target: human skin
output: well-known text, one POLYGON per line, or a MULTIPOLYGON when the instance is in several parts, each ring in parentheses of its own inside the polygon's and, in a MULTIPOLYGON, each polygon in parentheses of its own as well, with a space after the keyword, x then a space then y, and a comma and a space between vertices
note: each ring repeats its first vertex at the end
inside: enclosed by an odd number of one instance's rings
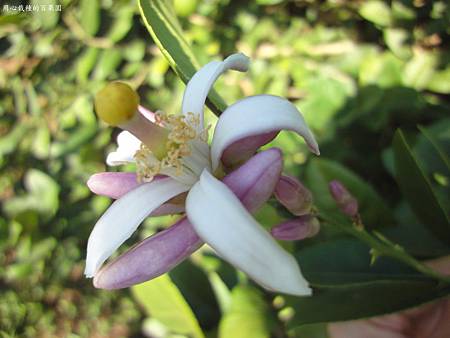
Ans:
MULTIPOLYGON (((450 296, 432 303, 426 304, 410 310, 383 316, 375 317, 368 319, 328 324, 328 331, 330 338, 431 338, 446 338, 450 336, 450 296)), ((443 275, 450 275, 450 255, 426 262, 427 265, 443 275)))

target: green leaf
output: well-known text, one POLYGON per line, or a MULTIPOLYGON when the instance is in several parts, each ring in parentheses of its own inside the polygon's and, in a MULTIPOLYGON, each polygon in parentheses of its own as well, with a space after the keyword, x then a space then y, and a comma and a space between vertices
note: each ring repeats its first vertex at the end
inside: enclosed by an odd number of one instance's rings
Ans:
POLYGON ((7 214, 16 215, 31 209, 39 212, 43 217, 48 218, 52 217, 58 209, 59 205, 59 201, 58 197, 60 188, 58 184, 49 176, 47 174, 36 169, 29 169, 25 175, 24 184, 27 190, 27 194, 15 197, 5 202, 4 208, 7 214))
POLYGON ((4 135, 0 138, 0 155, 6 155, 13 152, 21 141, 23 140, 23 138, 32 127, 31 123, 18 123, 14 125, 14 126, 8 134, 4 135))
POLYGON ((448 155, 445 151, 441 145, 439 141, 428 129, 423 126, 418 125, 418 128, 425 137, 432 145, 434 149, 438 154, 443 163, 444 163, 449 171, 450 171, 450 160, 448 155))
POLYGON ((97 32, 100 26, 100 7, 99 0, 81 0, 80 9, 80 23, 83 28, 88 35, 94 36, 97 32))
MULTIPOLYGON (((58 22, 59 16, 59 12, 54 10, 52 11, 46 10, 48 11, 44 11, 40 10, 42 11, 34 11, 32 12, 33 16, 34 17, 39 21, 41 26, 46 29, 52 29, 58 22)), ((30 3, 33 5, 37 5, 39 6, 44 4, 47 6, 51 5, 55 6, 59 4, 59 2, 55 0, 46 0, 45 2, 37 0, 34 0, 30 3)))
POLYGON ((398 225, 384 229, 382 232, 384 236, 400 245, 412 256, 423 258, 433 258, 445 255, 450 253, 450 247, 444 244, 440 239, 433 235, 428 228, 418 221, 410 207, 404 200, 395 210, 396 219, 398 220, 398 225), (404 236, 407 232, 408 236, 404 236))
POLYGON ((98 57, 99 53, 99 49, 97 48, 89 47, 77 61, 76 68, 77 80, 81 83, 85 83, 88 79, 90 73, 93 68, 94 67, 98 57))
POLYGON ((201 327, 207 326, 210 323, 219 321, 220 316, 220 312, 218 309, 218 304, 214 292, 206 274, 202 269, 195 265, 190 260, 186 260, 180 264, 169 272, 169 275, 173 283, 177 286, 179 290, 184 296, 187 303, 189 304, 201 327))
POLYGON ((338 213, 338 209, 335 202, 330 193, 328 187, 329 182, 336 179, 342 182, 355 197, 358 200, 360 212, 365 225, 370 228, 395 224, 394 218, 390 210, 382 199, 374 189, 361 178, 352 172, 336 162, 330 160, 314 158, 309 163, 306 169, 306 184, 312 191, 314 198, 314 202, 321 211, 325 212, 338 213))
POLYGON ((388 257, 380 257, 371 265, 370 247, 358 240, 350 238, 339 238, 308 247, 300 251, 295 255, 306 279, 310 282, 312 286, 320 288, 327 287, 338 287, 384 281, 412 280, 423 280, 428 278, 408 266, 388 257))
POLYGON ((1 15, 0 18, 0 27, 4 25, 17 25, 26 20, 27 16, 25 13, 19 13, 17 14, 1 15))
POLYGON ((111 41, 115 43, 123 39, 127 34, 133 25, 134 3, 133 6, 123 7, 116 13, 116 17, 112 26, 108 33, 108 37, 111 41))
POLYGON ((177 15, 181 17, 187 17, 195 12, 196 9, 198 5, 198 0, 175 0, 173 1, 174 5, 174 9, 177 15))
POLYGON ((95 80, 104 80, 113 75, 116 69, 120 64, 122 60, 122 51, 118 49, 109 49, 107 50, 103 50, 100 55, 96 66, 93 75, 95 80))
POLYGON ((149 315, 158 320, 175 333, 183 334, 198 338, 205 337, 191 309, 176 286, 171 280, 169 276, 166 274, 155 279, 132 287, 132 292, 135 298, 142 304, 149 315))
POLYGON ((288 324, 288 328, 294 328, 305 324, 351 320, 370 317, 394 312, 409 308, 450 294, 450 287, 440 287, 438 283, 431 281, 401 280, 403 281, 382 281, 374 283, 362 284, 356 287, 347 287, 315 290, 313 296, 309 297, 294 297, 290 296, 286 297, 286 304, 295 310, 294 316, 288 324))
POLYGON ((304 325, 297 327, 289 332, 289 337, 302 338, 329 338, 327 327, 327 325, 322 323, 317 323, 319 324, 310 324, 304 325))
POLYGON ((273 320, 270 316, 269 308, 260 292, 256 289, 249 286, 237 286, 232 290, 231 301, 231 305, 229 310, 223 317, 219 325, 219 338, 246 338, 250 337, 255 338, 269 338, 273 320))
POLYGON ((408 144, 402 131, 398 129, 395 134, 393 143, 395 158, 396 178, 403 195, 410 205, 413 211, 420 220, 425 225, 439 238, 450 244, 450 223, 448 217, 435 194, 433 190, 430 182, 408 144))
POLYGON ((450 94, 450 67, 448 67, 442 71, 436 72, 431 76, 431 78, 427 84, 427 89, 438 93, 445 94, 450 94))
POLYGON ((368 56, 361 64, 359 75, 360 84, 365 85, 373 84, 383 88, 388 88, 403 85, 402 80, 404 76, 403 67, 404 69, 404 63, 390 52, 385 52, 381 54, 373 54, 368 56))
POLYGON ((407 44, 409 36, 407 31, 403 29, 394 28, 390 28, 383 31, 385 41, 390 50, 398 57, 402 59, 406 59, 410 57, 412 53, 409 45, 407 44))
POLYGON ((384 2, 379 0, 373 0, 369 1, 365 1, 359 10, 359 14, 365 19, 375 24, 383 27, 388 26, 392 23, 392 17, 391 10, 388 5, 384 2))
MULTIPOLYGON (((194 55, 188 43, 185 39, 182 30, 178 21, 169 2, 158 0, 139 0, 139 7, 143 20, 153 39, 167 59, 172 68, 185 84, 187 83, 199 67, 199 64, 194 55)), ((220 96, 215 91, 211 91, 208 97, 207 106, 218 116, 226 107, 226 105, 220 96)))
POLYGON ((415 50, 415 53, 413 57, 406 65, 404 69, 403 76, 403 81, 405 85, 412 87, 419 90, 426 88, 433 77, 435 72, 435 68, 437 61, 437 56, 429 51, 423 51, 415 50))

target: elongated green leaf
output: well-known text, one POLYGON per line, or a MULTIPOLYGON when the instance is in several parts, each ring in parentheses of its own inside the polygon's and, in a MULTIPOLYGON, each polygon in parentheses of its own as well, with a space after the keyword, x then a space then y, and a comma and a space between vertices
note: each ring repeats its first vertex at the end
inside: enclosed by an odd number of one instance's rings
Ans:
POLYGON ((423 258, 433 258, 445 255, 450 253, 450 248, 438 238, 431 233, 429 229, 421 223, 413 213, 408 204, 404 200, 396 209, 396 216, 399 221, 397 226, 387 228, 382 231, 383 235, 402 246, 410 255, 423 258), (406 237, 405 234, 409 234, 406 237))
POLYGON ((211 285, 205 272, 189 260, 186 260, 170 271, 169 275, 172 281, 178 288, 185 298, 186 302, 189 304, 198 320, 201 327, 208 326, 209 323, 218 322, 220 315, 218 308, 218 304, 211 285))
POLYGON ((96 34, 100 26, 100 5, 98 0, 81 0, 81 13, 80 22, 86 33, 92 36, 96 34))
POLYGON ((337 208, 336 203, 329 192, 328 185, 329 182, 336 179, 342 182, 356 198, 359 204, 359 209, 365 225, 369 227, 373 227, 391 225, 395 222, 390 210, 374 189, 362 179, 341 165, 330 160, 322 159, 313 159, 308 165, 306 171, 306 183, 313 193, 315 204, 324 212, 337 212, 337 208))
POLYGON ((289 331, 289 337, 293 337, 298 338, 329 338, 327 327, 327 324, 323 323, 319 323, 317 324, 310 324, 304 325, 297 327, 294 329, 289 331))
POLYGON ((97 80, 104 80, 113 74, 116 69, 120 64, 122 60, 122 51, 118 49, 107 49, 109 50, 104 50, 100 53, 97 64, 94 71, 93 77, 97 80))
POLYGON ((144 307, 149 314, 158 320, 175 333, 184 334, 197 338, 202 338, 204 336, 194 315, 191 309, 174 283, 173 283, 168 275, 162 275, 162 276, 142 284, 132 287, 132 292, 135 297, 144 307))
POLYGON ((426 128, 422 126, 418 126, 418 128, 425 137, 430 142, 442 161, 446 166, 450 171, 450 160, 448 155, 443 148, 439 142, 431 132, 426 128))
POLYGON ((36 169, 29 169, 26 174, 24 184, 28 193, 10 199, 5 202, 4 209, 7 214, 16 215, 20 213, 25 212, 30 209, 36 211, 45 218, 51 218, 57 211, 59 207, 59 201, 58 197, 60 189, 59 185, 54 180, 54 179, 45 173, 36 169))
MULTIPOLYGON (((167 59, 172 68, 185 84, 187 83, 199 67, 199 64, 194 55, 187 41, 184 39, 182 31, 178 21, 169 2, 158 0, 139 0, 139 6, 142 18, 153 39, 167 59)), ((226 105, 219 95, 212 90, 208 98, 207 105, 218 116, 226 107, 226 105)))
POLYGON ((270 316, 270 311, 260 292, 256 289, 249 286, 238 286, 233 289, 231 297, 231 306, 229 310, 224 316, 219 325, 219 338, 246 338, 250 337, 255 338, 269 338, 273 320, 270 316))
POLYGON ((382 26, 389 26, 392 21, 392 15, 391 10, 388 5, 384 2, 379 0, 371 0, 362 3, 364 4, 360 7, 359 12, 360 15, 367 20, 377 25, 382 26))
POLYGON ((396 179, 405 198, 418 218, 439 238, 450 244, 450 223, 448 217, 436 196, 427 177, 408 144, 402 131, 400 129, 396 131, 393 143, 395 157, 396 179))
POLYGON ((370 247, 363 243, 357 240, 348 238, 342 238, 329 241, 306 248, 297 253, 296 257, 301 267, 306 279, 315 287, 339 287, 373 282, 407 280, 423 280, 428 278, 409 267, 391 258, 387 257, 380 257, 371 265, 370 247))
POLYGON ((288 324, 289 328, 294 328, 298 326, 311 323, 330 322, 364 318, 399 311, 450 294, 450 288, 440 288, 437 282, 429 281, 403 280, 401 281, 384 281, 373 283, 362 284, 358 286, 315 290, 313 297, 287 297, 287 305, 291 306, 295 311, 295 315, 288 324))
POLYGON ((93 67, 94 67, 98 57, 99 53, 99 49, 97 48, 90 47, 84 52, 82 56, 78 59, 76 69, 77 79, 80 83, 84 83, 86 82, 93 67))

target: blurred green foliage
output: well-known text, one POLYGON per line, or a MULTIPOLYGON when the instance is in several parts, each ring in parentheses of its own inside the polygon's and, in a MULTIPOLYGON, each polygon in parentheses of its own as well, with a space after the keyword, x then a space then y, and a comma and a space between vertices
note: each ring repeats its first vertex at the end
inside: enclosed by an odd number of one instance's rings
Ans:
MULTIPOLYGON (((110 203, 108 199, 92 195, 84 184, 91 174, 107 169, 104 163, 105 154, 112 149, 116 132, 97 122, 92 106, 93 94, 108 81, 122 79, 139 88, 142 104, 151 109, 178 112, 184 87, 148 34, 135 2, 102 0, 58 1, 31 1, 32 4, 62 4, 62 11, 36 11, 21 13, 4 10, 3 4, 20 5, 22 1, 2 1, 0 25, 0 200, 2 205, 0 223, 0 337, 125 337, 129 336, 178 337, 192 331, 199 337, 198 324, 208 337, 238 337, 237 332, 252 332, 254 337, 323 337, 323 326, 307 326, 287 331, 285 325, 294 315, 283 299, 257 289, 229 266, 208 253, 195 255, 192 262, 184 262, 166 279, 160 280, 173 303, 165 312, 155 303, 145 304, 153 289, 145 284, 133 291, 137 303, 129 290, 109 292, 94 289, 82 275, 87 238, 95 221, 110 203), (187 317, 168 317, 172 308, 182 308, 187 317), (146 321, 147 311, 154 315, 146 321)), ((370 227, 379 227, 388 238, 403 245, 408 253, 418 258, 435 257, 449 252, 448 247, 434 235, 446 230, 427 228, 427 204, 421 209, 422 200, 411 200, 406 193, 416 177, 426 177, 421 189, 433 195, 430 208, 443 208, 440 223, 449 213, 449 182, 450 122, 449 115, 450 73, 448 44, 450 7, 445 1, 366 1, 268 0, 246 1, 216 0, 174 0, 174 9, 199 65, 241 50, 253 59, 249 74, 228 73, 215 88, 228 104, 243 96, 266 93, 287 97, 298 106, 317 136, 323 158, 311 160, 305 146, 293 135, 285 132, 272 143, 284 150, 286 171, 301 177, 313 192, 318 206, 326 210, 331 208, 326 182, 339 177, 361 201, 363 217, 370 227), (392 146, 395 129, 403 127, 402 139, 392 146), (416 171, 405 163, 420 163, 416 171), (396 174, 404 178, 397 187, 396 174)), ((304 259, 320 260, 313 245, 342 234, 324 230, 318 238, 293 246, 304 259)), ((257 217, 267 225, 276 222, 284 212, 268 206, 257 217)), ((141 238, 172 221, 171 217, 147 222, 145 229, 133 237, 141 238)), ((343 288, 341 294, 324 293, 320 296, 327 301, 339 301, 355 290, 343 288)), ((342 265, 363 248, 352 242, 356 250, 342 252, 336 259, 342 265)), ((339 238, 326 246, 324 253, 343 241, 339 238)), ((361 287, 360 293, 383 292, 378 289, 361 287)), ((320 311, 320 303, 309 304, 307 299, 304 305, 320 311)), ((409 290, 429 290, 417 282, 409 290)), ((316 321, 310 316, 296 321, 303 323, 316 321)), ((209 114, 210 123, 214 123, 215 115, 209 114)), ((354 266, 341 265, 350 271, 354 266)))

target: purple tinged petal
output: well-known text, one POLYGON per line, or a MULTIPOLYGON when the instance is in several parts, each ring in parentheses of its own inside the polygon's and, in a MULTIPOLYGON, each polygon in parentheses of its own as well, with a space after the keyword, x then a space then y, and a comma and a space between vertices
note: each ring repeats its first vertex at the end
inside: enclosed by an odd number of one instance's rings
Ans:
POLYGON ((278 132, 282 130, 290 130, 295 132, 304 138, 311 151, 317 155, 320 155, 318 145, 311 131, 308 127, 303 117, 296 107, 290 102, 283 98, 271 95, 257 95, 244 98, 231 105, 223 112, 218 121, 215 129, 211 145, 211 155, 212 169, 216 170, 221 162, 224 152, 232 145, 241 140, 256 136, 265 135, 278 132))
POLYGON ((94 286, 98 288, 107 289, 112 289, 125 288, 159 276, 170 270, 203 245, 203 243, 197 235, 186 217, 183 218, 170 227, 144 240, 102 268, 94 277, 94 286))
POLYGON ((271 233, 273 237, 279 240, 290 241, 297 240, 301 240, 307 238, 313 237, 319 232, 320 228, 320 224, 317 218, 310 215, 304 215, 297 218, 286 221, 275 226, 271 229, 271 233))
MULTIPOLYGON (((91 176, 87 182, 89 189, 95 194, 109 197, 114 199, 118 199, 141 184, 137 181, 137 177, 135 173, 123 172, 104 172, 100 173, 97 173, 91 176)), ((160 216, 174 214, 184 212, 184 203, 172 203, 170 201, 155 209, 151 214, 151 216, 160 216)), ((166 176, 159 175, 154 178, 155 181, 166 177, 166 176)))
POLYGON ((137 180, 136 174, 127 172, 103 172, 101 173, 97 173, 91 176, 87 182, 87 185, 92 192, 99 195, 107 196, 112 198, 117 199, 124 195, 128 192, 135 188, 140 184, 137 180))
POLYGON ((354 197, 341 182, 337 180, 334 180, 329 183, 329 189, 333 198, 336 202, 340 210, 345 214, 351 217, 357 216, 359 207, 357 201, 354 197))
POLYGON ((254 212, 268 200, 272 194, 279 179, 283 167, 281 150, 277 148, 271 148, 255 155, 243 165, 225 177, 223 181, 234 194, 240 199, 242 203, 250 212, 254 212))
POLYGON ((312 205, 312 195, 310 191, 299 181, 295 177, 284 175, 282 175, 275 188, 275 196, 281 204, 287 208, 291 213, 297 216, 308 214, 310 212, 312 205))
POLYGON ((226 148, 222 156, 221 160, 225 167, 230 168, 238 164, 242 163, 252 156, 262 146, 268 143, 274 139, 278 135, 279 131, 270 132, 254 136, 250 136, 239 140, 235 142, 226 148))
MULTIPOLYGON (((103 267, 94 278, 94 286, 98 288, 111 289, 124 288, 156 277, 167 272, 189 256, 203 244, 187 219, 183 218, 169 228, 149 237, 114 260, 103 267)), ((259 153, 253 157, 242 166, 225 177, 223 181, 242 202, 249 211, 254 211, 269 199, 281 174, 282 166, 282 155, 279 149, 274 148, 259 153)))

